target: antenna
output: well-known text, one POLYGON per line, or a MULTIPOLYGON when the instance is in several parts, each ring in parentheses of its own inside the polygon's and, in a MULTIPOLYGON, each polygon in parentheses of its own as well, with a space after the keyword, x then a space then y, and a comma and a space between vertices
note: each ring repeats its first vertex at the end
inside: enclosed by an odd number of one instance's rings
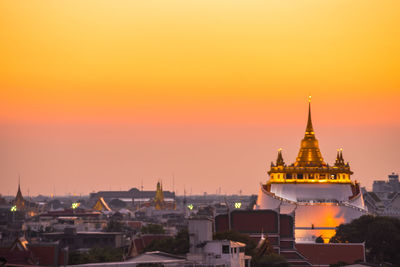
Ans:
POLYGON ((175 192, 174 184, 176 183, 174 183, 175 177, 174 172, 172 172, 172 191, 175 192))

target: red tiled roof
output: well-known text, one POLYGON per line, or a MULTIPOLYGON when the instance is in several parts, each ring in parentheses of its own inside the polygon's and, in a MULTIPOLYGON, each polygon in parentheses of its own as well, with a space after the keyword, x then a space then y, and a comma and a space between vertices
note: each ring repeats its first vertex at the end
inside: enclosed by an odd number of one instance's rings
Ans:
POLYGON ((39 262, 39 265, 53 265, 54 263, 54 259, 56 251, 57 248, 54 246, 30 246, 30 249, 34 254, 39 262))
POLYGON ((27 250, 23 251, 16 249, 4 248, 0 248, 0 257, 4 257, 7 261, 7 264, 13 264, 32 265, 36 264, 42 266, 53 266, 58 252, 58 257, 57 261, 58 265, 64 265, 64 251, 59 249, 59 244, 52 244, 44 245, 40 244, 36 245, 28 244, 27 250))
POLYGON ((140 229, 142 227, 143 223, 140 221, 129 221, 125 224, 128 224, 126 225, 133 229, 140 229))
POLYGON ((241 211, 237 210, 230 213, 231 220, 231 227, 236 230, 240 232, 247 233, 257 233, 261 232, 268 233, 278 233, 278 213, 274 211, 270 210, 261 210, 241 211))
POLYGON ((29 248, 31 250, 35 257, 38 261, 39 265, 51 266, 55 264, 55 262, 59 265, 64 265, 64 250, 60 249, 59 245, 57 244, 51 244, 47 245, 30 245, 29 248))
POLYGON ((34 265, 35 263, 35 259, 32 254, 31 251, 24 251, 14 250, 12 251, 8 249, 3 249, 3 247, 0 251, 0 257, 4 257, 7 261, 7 264, 13 264, 30 265, 34 265))
POLYGON ((301 243, 296 243, 296 247, 298 251, 308 259, 308 261, 314 265, 325 265, 334 264, 340 261, 350 264, 360 260, 365 262, 365 249, 364 244, 339 243, 329 244, 302 243, 301 243))
MULTIPOLYGON (((276 211, 268 210, 252 210, 248 211, 242 210, 235 210, 230 213, 231 228, 236 230, 242 233, 278 233, 278 214, 276 211)), ((216 230, 217 232, 226 231, 229 229, 228 215, 219 215, 215 217, 216 230)))

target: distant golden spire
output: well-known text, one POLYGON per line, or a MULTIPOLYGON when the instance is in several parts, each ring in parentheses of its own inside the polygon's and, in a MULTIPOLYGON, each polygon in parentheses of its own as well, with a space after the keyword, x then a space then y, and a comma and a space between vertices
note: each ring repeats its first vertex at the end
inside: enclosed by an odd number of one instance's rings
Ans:
POLYGON ((25 207, 25 202, 26 202, 22 195, 22 193, 20 187, 20 177, 19 175, 18 185, 18 189, 17 194, 14 200, 14 204, 16 205, 18 210, 23 210, 25 207))
POLYGON ((164 196, 162 188, 162 184, 158 180, 156 193, 154 201, 155 203, 155 207, 157 210, 161 210, 164 209, 164 196))

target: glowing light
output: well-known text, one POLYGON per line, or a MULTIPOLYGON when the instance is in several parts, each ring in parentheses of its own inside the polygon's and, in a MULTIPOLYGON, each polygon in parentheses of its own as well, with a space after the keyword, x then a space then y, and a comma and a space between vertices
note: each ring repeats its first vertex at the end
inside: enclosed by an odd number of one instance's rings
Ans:
POLYGON ((188 210, 193 210, 194 207, 193 204, 189 204, 187 207, 190 209, 188 210))
POLYGON ((234 205, 236 209, 240 209, 242 204, 241 202, 236 202, 234 205))
POLYGON ((80 205, 80 203, 75 202, 73 203, 72 204, 72 209, 75 209, 79 207, 80 205))
POLYGON ((311 103, 311 95, 309 95, 308 98, 308 102, 311 103))
POLYGON ((12 211, 10 212, 14 212, 17 211, 17 206, 15 205, 13 206, 12 206, 10 210, 12 211))

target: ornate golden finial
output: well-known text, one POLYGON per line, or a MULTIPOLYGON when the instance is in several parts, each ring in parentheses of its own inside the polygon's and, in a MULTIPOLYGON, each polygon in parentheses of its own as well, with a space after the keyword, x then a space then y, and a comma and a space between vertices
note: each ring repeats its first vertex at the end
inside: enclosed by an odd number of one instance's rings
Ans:
POLYGON ((343 149, 341 148, 339 149, 337 149, 337 157, 335 162, 335 166, 336 166, 340 167, 345 165, 342 153, 343 149))
POLYGON ((278 151, 278 156, 276 162, 276 166, 284 166, 285 164, 284 160, 283 159, 282 152, 282 148, 279 148, 278 151))
POLYGON ((340 159, 340 149, 337 149, 337 156, 335 162, 334 166, 335 165, 336 166, 340 166, 340 162, 341 164, 340 159))
POLYGON ((308 99, 309 100, 308 119, 304 138, 302 139, 300 150, 294 166, 299 167, 297 166, 303 167, 308 166, 315 167, 324 166, 326 165, 324 161, 320 152, 318 142, 315 135, 312 123, 311 114, 311 96, 309 96, 308 99))
POLYGON ((309 103, 308 118, 306 130, 306 135, 314 135, 314 133, 311 117, 311 96, 309 96, 309 103))

